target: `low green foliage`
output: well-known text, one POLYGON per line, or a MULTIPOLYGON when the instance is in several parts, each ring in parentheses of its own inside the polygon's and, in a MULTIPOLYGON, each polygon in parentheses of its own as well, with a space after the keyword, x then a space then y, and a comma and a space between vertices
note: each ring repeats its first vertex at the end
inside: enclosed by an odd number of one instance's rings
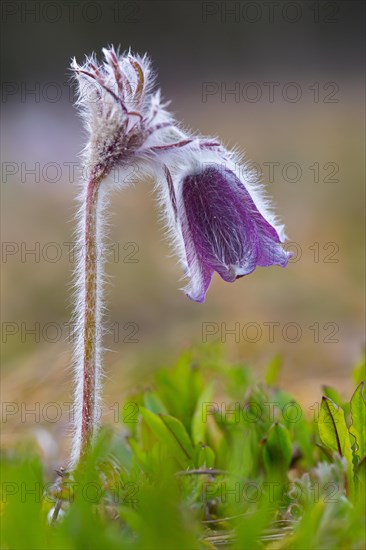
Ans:
POLYGON ((364 532, 366 469, 365 404, 359 366, 354 376, 358 385, 349 403, 343 403, 335 389, 325 387, 322 402, 305 412, 291 395, 276 387, 282 360, 276 357, 267 368, 266 384, 255 383, 247 366, 226 365, 214 348, 207 355, 186 353, 173 368, 159 370, 150 390, 131 397, 127 408, 139 413, 123 415, 121 430, 102 430, 90 456, 73 472, 62 472, 58 481, 47 483, 40 459, 31 452, 5 453, 3 457, 2 487, 2 520, 1 549, 160 549, 206 549, 220 547, 238 549, 361 549, 365 547, 364 532), (57 521, 52 523, 55 507, 60 509, 57 521))

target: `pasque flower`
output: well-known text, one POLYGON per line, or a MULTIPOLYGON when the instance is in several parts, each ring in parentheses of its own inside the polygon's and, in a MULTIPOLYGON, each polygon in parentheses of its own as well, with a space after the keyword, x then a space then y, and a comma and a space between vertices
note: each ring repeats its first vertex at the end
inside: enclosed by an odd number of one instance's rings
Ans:
POLYGON ((87 58, 82 66, 73 61, 72 67, 78 83, 79 95, 77 104, 89 137, 83 155, 88 178, 81 186, 78 233, 80 253, 76 276, 76 287, 75 408, 74 442, 70 467, 74 466, 85 454, 98 426, 101 380, 103 282, 105 217, 104 211, 108 201, 108 193, 116 184, 106 177, 117 167, 120 178, 117 184, 123 187, 131 181, 131 165, 133 174, 140 178, 150 176, 155 180, 167 227, 188 281, 185 291, 191 299, 202 303, 215 270, 225 281, 231 282, 252 272, 257 266, 286 265, 290 256, 282 248, 283 232, 262 197, 257 186, 237 175, 238 158, 230 152, 216 139, 194 136, 180 127, 161 101, 159 91, 152 93, 153 78, 149 60, 129 53, 121 55, 111 47, 104 50, 104 62, 99 64, 94 56, 87 58))

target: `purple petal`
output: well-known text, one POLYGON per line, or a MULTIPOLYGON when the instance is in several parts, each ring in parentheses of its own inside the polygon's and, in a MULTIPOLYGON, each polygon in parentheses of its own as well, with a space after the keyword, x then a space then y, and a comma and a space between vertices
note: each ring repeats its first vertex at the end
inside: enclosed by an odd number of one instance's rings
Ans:
POLYGON ((186 274, 189 278, 190 282, 186 290, 187 296, 192 300, 200 303, 204 302, 206 294, 214 273, 214 269, 207 264, 202 263, 201 258, 196 254, 195 246, 189 233, 189 229, 186 223, 182 223, 182 231, 186 254, 187 262, 187 270, 186 274))
POLYGON ((288 264, 289 254, 282 249, 277 231, 259 212, 247 190, 231 170, 210 167, 197 174, 184 178, 182 194, 185 214, 182 218, 182 228, 191 279, 198 278, 201 284, 194 280, 190 283, 195 287, 200 288, 199 301, 203 301, 214 270, 226 281, 231 282, 252 272, 258 266, 279 265, 283 267, 288 264))

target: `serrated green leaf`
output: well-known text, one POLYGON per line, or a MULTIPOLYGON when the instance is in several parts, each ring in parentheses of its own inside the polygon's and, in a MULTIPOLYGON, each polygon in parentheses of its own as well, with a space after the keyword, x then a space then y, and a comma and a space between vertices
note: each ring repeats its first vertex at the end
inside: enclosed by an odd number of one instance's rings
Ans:
POLYGON ((357 449, 356 453, 361 461, 366 454, 366 405, 363 394, 364 383, 362 381, 356 389, 351 399, 350 404, 352 423, 349 430, 350 432, 356 439, 357 449))

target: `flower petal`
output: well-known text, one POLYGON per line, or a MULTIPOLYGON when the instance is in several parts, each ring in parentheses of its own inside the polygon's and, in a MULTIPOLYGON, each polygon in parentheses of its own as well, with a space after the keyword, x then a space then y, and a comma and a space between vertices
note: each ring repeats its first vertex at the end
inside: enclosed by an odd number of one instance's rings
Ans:
POLYGON ((182 193, 184 207, 185 227, 183 235, 187 250, 188 264, 192 261, 189 257, 196 255, 201 274, 215 270, 226 282, 234 282, 237 278, 251 273, 257 265, 266 266, 277 264, 283 266, 287 265, 289 257, 288 253, 282 249, 277 232, 258 211, 248 191, 232 171, 211 166, 198 173, 184 177, 182 193), (190 249, 194 248, 194 254, 190 249))

